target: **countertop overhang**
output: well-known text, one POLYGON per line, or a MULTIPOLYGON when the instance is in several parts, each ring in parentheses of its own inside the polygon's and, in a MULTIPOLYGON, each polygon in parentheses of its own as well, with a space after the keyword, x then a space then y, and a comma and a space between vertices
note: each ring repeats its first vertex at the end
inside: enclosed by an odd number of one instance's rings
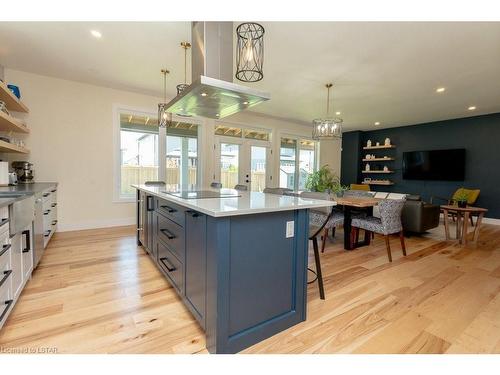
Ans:
MULTIPOLYGON (((167 200, 196 211, 215 217, 222 217, 254 214, 315 208, 329 207, 337 205, 335 201, 308 199, 297 197, 263 193, 258 192, 238 191, 239 197, 214 198, 196 199, 183 199, 166 193, 168 187, 160 186, 132 185, 132 187, 163 199, 167 200)), ((222 193, 237 192, 232 189, 221 189, 222 193)))

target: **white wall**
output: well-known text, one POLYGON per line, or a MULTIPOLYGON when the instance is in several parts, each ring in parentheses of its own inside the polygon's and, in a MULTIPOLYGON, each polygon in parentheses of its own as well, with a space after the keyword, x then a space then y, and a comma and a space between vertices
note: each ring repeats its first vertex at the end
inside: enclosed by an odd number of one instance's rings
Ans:
MULTIPOLYGON (((31 149, 31 155, 24 157, 12 154, 3 154, 1 158, 9 160, 30 160, 34 165, 36 182, 59 181, 58 204, 59 227, 60 231, 130 224, 135 222, 135 205, 131 203, 113 203, 113 174, 114 158, 113 135, 113 104, 156 112, 158 98, 102 87, 33 74, 9 69, 5 69, 5 76, 8 81, 16 84, 21 88, 23 101, 31 111, 26 117, 31 133, 25 138, 27 147, 31 149)), ((282 132, 310 137, 310 127, 261 115, 244 112, 230 117, 227 121, 234 123, 273 129, 273 149, 279 148, 279 137, 282 132)), ((208 185, 213 174, 213 129, 215 122, 207 119, 202 127, 202 141, 200 149, 203 184, 208 185)), ((329 141, 320 145, 320 164, 329 164, 336 172, 340 174, 340 141, 329 141)), ((278 168, 275 162, 272 168, 278 168)))

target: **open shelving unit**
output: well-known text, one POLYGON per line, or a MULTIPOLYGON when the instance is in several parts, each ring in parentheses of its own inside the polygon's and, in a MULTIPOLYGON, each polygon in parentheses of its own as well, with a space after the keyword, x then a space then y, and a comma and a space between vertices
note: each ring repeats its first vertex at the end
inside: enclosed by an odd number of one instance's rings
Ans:
POLYGON ((366 159, 362 159, 363 162, 376 162, 389 161, 393 161, 396 159, 392 157, 383 157, 381 158, 366 159))
POLYGON ((389 174, 394 173, 394 171, 388 170, 389 171, 379 170, 373 170, 367 171, 365 170, 361 172, 367 174, 389 174))
POLYGON ((390 185, 394 185, 394 182, 387 180, 373 180, 368 182, 364 181, 363 180, 362 184, 367 185, 383 185, 387 186, 390 185))
MULTIPOLYGON (((4 102, 8 111, 27 113, 29 112, 28 107, 13 94, 4 82, 0 82, 0 100, 4 102)), ((30 132, 29 128, 21 121, 10 115, 0 110, 0 131, 5 132, 11 132, 16 133, 29 134, 30 132)), ((0 152, 5 153, 10 153, 29 154, 29 149, 15 145, 15 144, 0 140, 0 152)))
POLYGON ((397 147, 394 145, 380 145, 378 146, 369 146, 371 147, 365 146, 362 148, 365 150, 370 150, 387 149, 392 149, 397 147))
MULTIPOLYGON (((375 165, 375 167, 380 169, 375 169, 367 170, 363 167, 361 173, 367 175, 375 175, 379 174, 382 175, 386 175, 395 173, 395 170, 384 170, 379 166, 375 165)), ((378 163, 382 163, 395 161, 395 157, 385 156, 381 157, 377 156, 373 158, 362 158, 362 163, 371 163, 369 162, 378 163)), ((387 186, 394 185, 394 182, 388 179, 375 179, 367 181, 363 179, 362 184, 367 185, 376 185, 387 186)), ((389 150, 394 149, 397 147, 391 144, 389 145, 382 144, 384 145, 372 146, 364 146, 362 150, 389 150)))

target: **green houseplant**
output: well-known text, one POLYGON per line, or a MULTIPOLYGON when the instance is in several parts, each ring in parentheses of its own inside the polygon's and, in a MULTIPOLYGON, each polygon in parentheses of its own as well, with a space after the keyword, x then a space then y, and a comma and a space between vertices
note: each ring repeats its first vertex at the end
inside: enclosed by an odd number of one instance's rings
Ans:
POLYGON ((348 187, 341 185, 339 177, 330 169, 328 165, 323 165, 322 167, 308 176, 305 186, 308 190, 316 192, 323 192, 334 193, 338 196, 342 196, 344 192, 348 187))
POLYGON ((464 191, 460 191, 455 197, 454 199, 459 207, 464 208, 467 206, 468 198, 468 193, 464 191))

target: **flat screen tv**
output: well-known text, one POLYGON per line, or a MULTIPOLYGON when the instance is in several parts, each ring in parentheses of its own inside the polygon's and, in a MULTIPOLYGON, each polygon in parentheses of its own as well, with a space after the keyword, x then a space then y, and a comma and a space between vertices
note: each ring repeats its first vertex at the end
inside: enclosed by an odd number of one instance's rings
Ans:
POLYGON ((465 177, 465 149, 450 149, 446 150, 435 150, 423 151, 403 152, 403 179, 412 180, 430 180, 453 181, 463 181, 465 177))

